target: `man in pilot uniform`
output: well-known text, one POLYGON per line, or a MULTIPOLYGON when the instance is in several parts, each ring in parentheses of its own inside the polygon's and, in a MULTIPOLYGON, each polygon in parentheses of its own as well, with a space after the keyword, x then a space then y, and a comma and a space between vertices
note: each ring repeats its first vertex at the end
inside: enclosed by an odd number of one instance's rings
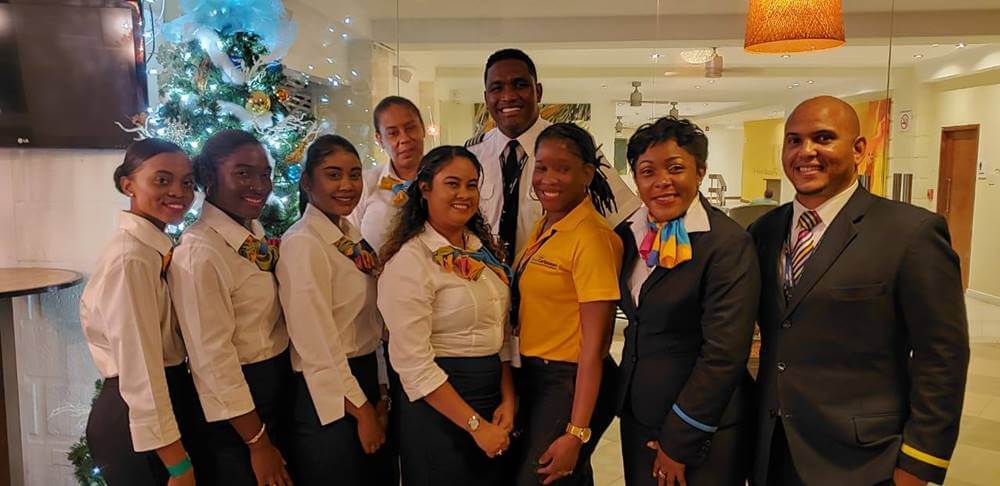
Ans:
MULTIPOLYGON (((531 181, 535 160, 534 153, 536 137, 551 123, 539 116, 539 105, 542 95, 542 86, 538 81, 535 65, 528 55, 518 49, 503 49, 492 54, 487 61, 484 74, 485 88, 484 95, 486 107, 497 126, 489 131, 466 142, 466 146, 476 155, 483 167, 480 207, 487 221, 506 247, 506 262, 512 262, 517 252, 523 248, 535 223, 542 215, 542 208, 532 190, 531 181)), ((605 216, 612 228, 638 208, 641 202, 613 169, 602 153, 598 157, 608 166, 603 170, 615 195, 617 210, 605 216)))

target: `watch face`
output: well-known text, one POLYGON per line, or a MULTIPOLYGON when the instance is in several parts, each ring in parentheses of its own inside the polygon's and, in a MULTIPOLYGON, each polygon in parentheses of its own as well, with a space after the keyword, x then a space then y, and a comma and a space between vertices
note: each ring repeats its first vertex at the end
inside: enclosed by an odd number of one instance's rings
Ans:
POLYGON ((591 437, 591 429, 587 428, 588 429, 583 429, 581 436, 581 441, 584 443, 590 442, 589 441, 591 437))
POLYGON ((469 419, 468 424, 470 430, 474 431, 478 430, 478 429, 480 425, 480 421, 478 417, 474 415, 469 419))

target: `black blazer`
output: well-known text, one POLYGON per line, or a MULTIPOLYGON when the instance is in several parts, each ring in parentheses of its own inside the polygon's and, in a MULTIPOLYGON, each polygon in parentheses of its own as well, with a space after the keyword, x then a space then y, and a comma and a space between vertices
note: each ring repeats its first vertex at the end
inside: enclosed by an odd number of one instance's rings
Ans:
POLYGON ((641 287, 638 308, 634 305, 629 281, 639 249, 627 220, 615 229, 624 244, 620 304, 629 322, 624 332, 625 342, 620 370, 617 403, 619 414, 627 409, 640 424, 660 430, 659 445, 672 459, 694 466, 701 464, 708 452, 713 433, 698 429, 681 419, 672 407, 676 404, 684 414, 702 424, 714 427, 726 427, 753 418, 746 408, 752 404, 751 391, 752 381, 746 369, 759 297, 760 275, 752 240, 744 229, 701 197, 700 202, 708 214, 711 231, 690 234, 693 259, 671 269, 657 267, 641 287))
POLYGON ((762 285, 759 323, 762 334, 762 351, 758 381, 760 399, 755 480, 764 485, 775 421, 781 419, 796 470, 805 483, 812 485, 872 484, 890 479, 896 465, 923 479, 943 483, 945 469, 901 452, 903 445, 944 461, 949 460, 957 438, 969 356, 968 333, 958 256, 951 249, 945 219, 923 209, 877 197, 860 187, 828 226, 786 304, 782 288, 781 252, 792 223, 793 206, 788 203, 766 214, 750 227, 761 263, 762 285))

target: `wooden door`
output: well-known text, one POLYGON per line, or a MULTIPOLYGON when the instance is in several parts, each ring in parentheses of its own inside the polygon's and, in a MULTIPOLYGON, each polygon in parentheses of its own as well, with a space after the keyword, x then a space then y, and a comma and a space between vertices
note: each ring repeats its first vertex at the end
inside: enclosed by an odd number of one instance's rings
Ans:
POLYGON ((973 214, 977 173, 979 125, 962 126, 942 128, 938 190, 937 212, 947 219, 953 248, 960 257, 963 286, 963 290, 968 288, 972 232, 973 214))

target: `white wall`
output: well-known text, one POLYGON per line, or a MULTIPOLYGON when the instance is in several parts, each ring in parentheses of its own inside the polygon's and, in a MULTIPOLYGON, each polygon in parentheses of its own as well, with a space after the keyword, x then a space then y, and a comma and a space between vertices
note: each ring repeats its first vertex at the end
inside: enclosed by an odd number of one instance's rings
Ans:
MULTIPOLYGON (((126 207, 127 200, 113 189, 112 171, 121 161, 121 151, 84 150, 0 149, 0 228, 0 265, 60 267, 89 274, 100 250, 116 226, 116 212, 126 207)), ((81 286, 40 297, 15 299, 14 310, 23 451, 27 485, 75 485, 65 452, 82 435, 90 407, 94 381, 99 378, 81 332, 78 313, 81 286)))
MULTIPOLYGON (((744 197, 749 200, 761 195, 741 195, 742 183, 742 155, 744 139, 743 128, 727 128, 721 124, 716 128, 709 124, 709 129, 706 133, 708 140, 708 173, 715 173, 722 174, 727 184, 726 197, 744 197)), ((707 179, 702 185, 702 191, 707 191, 708 184, 707 179)), ((735 204, 727 202, 727 206, 735 204)))

